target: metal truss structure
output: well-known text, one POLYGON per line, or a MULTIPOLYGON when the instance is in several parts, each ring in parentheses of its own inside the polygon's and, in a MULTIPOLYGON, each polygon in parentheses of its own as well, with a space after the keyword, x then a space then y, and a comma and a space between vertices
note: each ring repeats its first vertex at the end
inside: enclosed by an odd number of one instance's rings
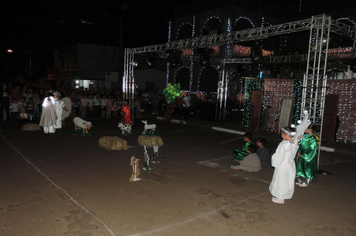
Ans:
MULTIPOLYGON (((208 35, 169 42, 162 44, 133 48, 129 48, 125 49, 124 81, 123 91, 126 98, 133 99, 134 95, 134 78, 133 73, 134 55, 152 52, 158 53, 162 58, 166 58, 165 52, 168 50, 189 50, 207 47, 220 46, 242 42, 264 39, 273 36, 305 31, 310 31, 308 55, 294 55, 280 56, 265 58, 263 63, 278 63, 307 62, 307 67, 303 85, 302 112, 307 109, 313 122, 322 125, 327 81, 326 68, 328 52, 328 45, 330 38, 330 32, 347 36, 356 41, 356 29, 339 21, 332 20, 330 16, 324 15, 319 15, 305 20, 295 21, 272 26, 247 29, 243 30, 220 34, 208 35)), ((227 95, 228 76, 225 70, 220 71, 220 76, 217 93, 218 93, 219 120, 224 119, 223 114, 225 114, 227 95)), ((251 63, 251 58, 240 58, 236 59, 220 59, 224 69, 226 64, 242 63, 245 64, 251 63)), ((180 56, 184 59, 196 61, 199 58, 192 56, 180 56)))

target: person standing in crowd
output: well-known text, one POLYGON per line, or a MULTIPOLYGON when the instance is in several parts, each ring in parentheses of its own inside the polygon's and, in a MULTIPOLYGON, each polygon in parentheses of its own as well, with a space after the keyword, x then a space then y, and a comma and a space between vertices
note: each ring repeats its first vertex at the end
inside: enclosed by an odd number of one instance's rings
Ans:
POLYGON ((82 117, 82 114, 80 114, 81 106, 81 98, 79 94, 75 93, 75 95, 72 101, 73 101, 74 105, 75 113, 75 117, 82 117))
POLYGON ((184 95, 183 100, 185 105, 184 112, 184 119, 188 119, 189 118, 191 103, 191 96, 190 92, 187 92, 185 96, 184 95))
POLYGON ((101 99, 100 97, 100 102, 101 118, 104 119, 105 119, 106 115, 107 101, 107 99, 105 95, 102 95, 101 99))
POLYGON ((13 100, 10 105, 9 108, 9 109, 11 116, 11 121, 13 121, 19 118, 19 101, 18 103, 17 98, 13 98, 13 100))
POLYGON ((298 154, 297 153, 298 159, 296 165, 296 175, 295 182, 297 186, 304 187, 308 187, 311 182, 314 179, 318 176, 317 157, 317 143, 314 135, 313 128, 316 124, 311 124, 305 131, 305 133, 299 145, 298 154))
POLYGON ((39 94, 40 93, 35 93, 35 95, 33 99, 34 107, 34 118, 39 119, 40 117, 41 111, 40 113, 41 109, 41 100, 39 94))
POLYGON ((106 114, 106 118, 109 119, 111 118, 112 109, 113 105, 113 100, 111 96, 112 95, 108 95, 107 100, 106 114))
POLYGON ((83 94, 81 98, 81 107, 80 111, 81 109, 80 113, 83 119, 86 119, 87 115, 87 111, 89 100, 85 94, 83 94))
POLYGON ((96 93, 93 97, 93 119, 99 119, 100 113, 100 98, 99 93, 96 93))
POLYGON ((6 84, 4 84, 3 83, 2 88, 0 91, 0 110, 1 118, 0 116, 1 122, 3 121, 10 122, 10 109, 9 111, 10 103, 10 94, 6 84), (4 112, 6 112, 6 117, 4 120, 4 112))
POLYGON ((31 97, 28 98, 27 107, 27 113, 30 118, 31 121, 32 119, 33 115, 34 117, 34 112, 35 106, 33 102, 33 98, 31 97))
POLYGON ((53 92, 49 92, 47 97, 45 98, 44 99, 42 105, 42 112, 40 121, 39 126, 42 126, 45 134, 51 133, 55 133, 55 127, 57 119, 57 117, 54 104, 55 103, 53 95, 53 92))
POLYGON ((294 182, 296 170, 295 161, 294 162, 296 145, 291 143, 293 138, 296 134, 294 127, 285 127, 281 129, 282 142, 278 146, 275 153, 272 157, 272 165, 275 169, 271 183, 269 187, 270 192, 272 195, 272 202, 279 204, 284 204, 284 199, 291 199, 293 195, 294 191, 294 182))
POLYGON ((160 99, 160 96, 156 90, 151 99, 153 106, 153 111, 152 115, 158 115, 158 107, 160 99))

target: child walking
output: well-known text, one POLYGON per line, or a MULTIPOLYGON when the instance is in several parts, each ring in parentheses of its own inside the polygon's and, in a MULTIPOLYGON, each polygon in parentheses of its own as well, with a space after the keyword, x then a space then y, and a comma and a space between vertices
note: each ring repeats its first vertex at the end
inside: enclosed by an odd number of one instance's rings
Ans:
POLYGON ((317 151, 318 147, 316 139, 314 135, 317 125, 312 124, 306 129, 302 140, 299 145, 298 155, 298 160, 296 164, 296 177, 295 182, 297 186, 304 187, 308 187, 311 182, 314 179, 318 176, 317 155, 317 151))
POLYGON ((294 127, 285 127, 281 129, 281 136, 283 140, 279 144, 275 153, 272 157, 272 166, 275 168, 271 184, 270 183, 269 189, 272 195, 272 202, 279 204, 284 204, 284 199, 291 199, 293 195, 294 191, 294 182, 296 170, 294 160, 295 156, 298 146, 291 142, 296 133, 294 127))

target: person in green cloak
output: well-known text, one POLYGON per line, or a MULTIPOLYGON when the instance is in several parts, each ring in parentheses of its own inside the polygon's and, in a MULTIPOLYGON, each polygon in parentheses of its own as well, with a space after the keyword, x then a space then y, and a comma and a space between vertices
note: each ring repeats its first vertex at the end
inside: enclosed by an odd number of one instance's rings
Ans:
POLYGON ((239 162, 243 160, 248 154, 247 151, 247 147, 252 144, 253 144, 252 139, 252 133, 245 133, 243 137, 243 140, 246 142, 242 150, 235 149, 233 152, 233 160, 237 162, 239 165, 239 162))
POLYGON ((296 185, 301 187, 305 187, 309 186, 310 182, 318 176, 317 151, 318 147, 316 139, 314 135, 313 128, 316 125, 311 123, 305 131, 303 138, 300 143, 297 156, 298 158, 296 165, 296 176, 295 181, 296 185))

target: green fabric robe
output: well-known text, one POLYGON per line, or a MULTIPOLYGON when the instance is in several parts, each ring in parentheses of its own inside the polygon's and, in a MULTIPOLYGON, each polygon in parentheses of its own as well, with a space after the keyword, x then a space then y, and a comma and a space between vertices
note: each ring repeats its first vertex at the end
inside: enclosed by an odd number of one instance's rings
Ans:
POLYGON ((241 149, 243 150, 239 150, 235 149, 233 152, 233 158, 234 156, 233 160, 236 161, 236 160, 241 161, 248 155, 247 151, 247 147, 251 144, 252 144, 254 143, 250 143, 246 142, 243 148, 241 149))
POLYGON ((307 179, 312 179, 316 177, 317 177, 318 173, 317 164, 317 143, 315 138, 314 135, 305 134, 301 142, 300 143, 298 153, 300 153, 302 157, 298 157, 298 160, 296 166, 296 175, 299 176, 303 177, 307 179))

